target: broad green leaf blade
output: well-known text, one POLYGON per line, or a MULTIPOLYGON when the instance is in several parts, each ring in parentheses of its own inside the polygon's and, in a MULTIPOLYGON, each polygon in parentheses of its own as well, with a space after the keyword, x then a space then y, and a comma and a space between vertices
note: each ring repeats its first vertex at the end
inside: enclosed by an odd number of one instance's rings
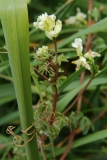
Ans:
MULTIPOLYGON (((0 12, 1 20, 5 37, 7 49, 8 51, 10 64, 14 83, 16 95, 18 103, 20 118, 22 126, 23 131, 24 130, 30 126, 34 120, 33 119, 32 101, 31 94, 31 90, 30 73, 30 69, 29 50, 29 37, 28 22, 27 7, 26 0, 6 0, 4 1, 0 1, 0 12)), ((37 159, 39 160, 38 148, 37 146, 36 137, 34 137, 33 140, 26 144, 26 151, 27 159, 30 160, 37 159)), ((23 136, 27 140, 30 138, 26 135, 23 136)))
POLYGON ((95 33, 101 31, 107 30, 107 24, 106 26, 107 22, 107 18, 103 18, 105 19, 101 20, 95 24, 90 27, 87 28, 82 30, 79 32, 73 35, 68 38, 67 38, 62 42, 58 45, 58 49, 59 48, 63 47, 73 41, 75 38, 85 35, 92 33, 95 33))
POLYGON ((107 129, 101 131, 99 131, 86 136, 80 139, 73 142, 72 148, 75 148, 80 146, 83 145, 93 142, 99 140, 106 138, 107 138, 107 129))
POLYGON ((1 73, 9 67, 9 65, 8 61, 6 61, 1 63, 0 64, 0 73, 1 73))
POLYGON ((64 89, 65 88, 76 78, 77 78, 77 76, 81 74, 84 70, 84 68, 82 67, 76 72, 75 72, 68 77, 64 82, 59 89, 59 92, 62 92, 64 89))
POLYGON ((2 105, 9 102, 13 101, 15 98, 15 96, 7 96, 9 97, 4 97, 0 98, 0 105, 2 105))
POLYGON ((1 118, 0 125, 0 126, 5 124, 9 124, 7 123, 17 118, 19 118, 19 113, 20 112, 16 111, 12 113, 10 113, 7 115, 1 118))
MULTIPOLYGON (((105 77, 97 77, 94 79, 93 80, 91 83, 87 88, 88 89, 93 89, 91 88, 98 86, 96 85, 100 85, 107 84, 107 76, 103 76, 105 77)), ((79 87, 80 83, 80 82, 81 81, 77 80, 75 81, 74 81, 66 87, 63 91, 64 92, 68 92, 74 89, 79 87), (75 86, 76 86, 76 87, 75 88, 75 86)), ((84 81, 88 78, 86 77, 84 81)))
POLYGON ((88 80, 86 80, 83 84, 78 87, 76 87, 72 92, 72 90, 66 94, 65 95, 65 96, 58 101, 57 106, 57 111, 59 112, 63 111, 66 106, 77 94, 81 89, 83 89, 88 82, 88 80))
MULTIPOLYGON (((102 139, 107 138, 107 129, 101 131, 99 131, 86 136, 84 136, 84 137, 74 141, 72 144, 71 148, 74 149, 72 148, 76 148, 83 145, 94 142, 100 140, 104 140, 102 139)), ((60 155, 60 154, 64 153, 64 152, 66 148, 65 146, 60 148, 55 148, 55 152, 56 156, 60 155)), ((47 157, 51 159, 52 155, 50 154, 49 153, 47 157)))
MULTIPOLYGON (((84 81, 85 82, 81 85, 78 84, 78 86, 76 83, 75 87, 76 85, 75 89, 72 90, 67 93, 63 96, 64 97, 60 99, 57 104, 57 111, 61 112, 61 111, 65 110, 64 109, 67 105, 78 93, 81 89, 83 89, 88 82, 88 80, 84 81)), ((98 77, 104 74, 107 70, 107 67, 103 69, 97 74, 96 75, 94 80, 93 78, 93 80, 90 84, 88 88, 91 86, 95 85, 96 82, 96 85, 105 84, 107 83, 106 81, 106 77, 101 79, 101 77, 98 77), (103 80, 102 79, 104 80, 100 82, 99 80, 103 80)), ((70 83, 72 83, 72 79, 74 80, 75 76, 77 76, 79 72, 76 74, 76 73, 71 75, 68 79, 68 80, 65 81, 61 87, 63 87, 58 91, 62 90, 60 91, 67 91, 67 88, 71 89, 70 88, 70 83)), ((73 84, 74 83, 76 82, 73 82, 73 84)))
POLYGON ((6 83, 8 84, 0 85, 0 98, 4 97, 13 96, 15 97, 15 93, 14 88, 12 83, 6 83))

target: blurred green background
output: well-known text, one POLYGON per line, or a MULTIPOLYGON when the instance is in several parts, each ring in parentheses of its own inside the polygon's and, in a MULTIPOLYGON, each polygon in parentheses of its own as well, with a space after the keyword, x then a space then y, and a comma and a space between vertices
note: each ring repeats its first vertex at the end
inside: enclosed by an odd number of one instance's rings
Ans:
MULTIPOLYGON (((39 47, 43 45, 48 45, 51 50, 53 47, 53 43, 47 38, 43 32, 33 27, 33 22, 36 21, 37 17, 46 11, 49 14, 55 14, 57 18, 63 22, 63 27, 61 32, 57 39, 57 42, 60 49, 68 48, 68 52, 65 53, 68 58, 69 56, 69 63, 62 63, 62 69, 66 70, 62 73, 68 77, 75 71, 75 65, 71 64, 71 61, 75 59, 76 53, 73 49, 69 51, 71 48, 71 44, 74 39, 69 40, 69 37, 75 36, 75 34, 79 32, 84 33, 79 36, 83 39, 84 47, 86 43, 88 31, 85 35, 84 31, 88 28, 87 23, 81 23, 77 25, 66 25, 65 20, 71 16, 76 15, 78 6, 81 10, 81 12, 85 13, 88 18, 88 0, 75 0, 67 5, 65 0, 52 0, 54 1, 46 0, 31 0, 28 4, 29 26, 29 34, 30 42, 29 42, 31 65, 35 65, 33 57, 34 52, 34 47, 39 47)), ((11 160, 26 159, 23 155, 23 148, 19 148, 15 147, 12 143, 12 136, 6 134, 6 130, 9 125, 16 126, 15 133, 19 135, 21 129, 19 116, 17 104, 10 66, 9 64, 7 51, 4 46, 5 46, 5 41, 1 23, 0 24, 0 160, 11 160)), ((105 20, 100 29, 100 25, 96 26, 96 30, 92 32, 93 40, 91 43, 92 50, 93 50, 103 55, 99 58, 97 58, 96 62, 99 66, 100 70, 105 69, 101 74, 101 75, 95 78, 84 94, 83 99, 81 111, 91 120, 92 120, 94 125, 95 131, 100 131, 107 128, 107 35, 107 20, 105 20)), ((101 140, 86 144, 82 146, 74 148, 68 153, 66 160, 100 160, 107 160, 107 139, 103 139, 101 140)), ((74 97, 70 98, 69 92, 74 90, 79 87, 79 75, 77 75, 72 83, 71 79, 67 84, 62 90, 59 89, 60 92, 59 99, 62 97, 66 99, 67 103, 63 104, 60 100, 61 107, 57 110, 62 110, 69 105, 74 97), (68 97, 68 99, 65 98, 68 97)), ((95 7, 102 12, 98 13, 96 12, 91 16, 93 23, 97 23, 107 17, 107 0, 93 0, 93 10, 95 7), (96 18, 98 20, 95 22, 96 18)), ((58 150, 57 157, 58 160, 60 156, 63 152, 63 147, 66 146, 67 142, 63 143, 63 140, 67 138, 70 132, 68 128, 63 128, 60 133, 58 137, 54 140, 55 146, 60 146, 58 150), (62 145, 60 145, 62 141, 62 145)), ((37 90, 32 81, 31 87, 32 89, 32 103, 34 107, 38 101, 39 97, 37 93, 37 90)), ((44 149, 48 160, 52 160, 52 155, 49 147, 44 149)), ((75 140, 82 139, 80 138, 85 137, 81 134, 76 135, 75 140)), ((89 78, 90 73, 86 71, 85 80, 89 78)), ((76 109, 76 104, 73 108, 74 112, 76 109)), ((92 133, 91 129, 88 134, 92 133)))

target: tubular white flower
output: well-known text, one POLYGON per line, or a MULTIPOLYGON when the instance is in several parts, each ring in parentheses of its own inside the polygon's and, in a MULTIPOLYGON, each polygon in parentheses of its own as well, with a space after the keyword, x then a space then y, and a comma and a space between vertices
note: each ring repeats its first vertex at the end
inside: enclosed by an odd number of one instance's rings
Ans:
POLYGON ((45 31, 46 36, 51 40, 55 37, 57 37, 62 28, 62 23, 59 19, 58 21, 57 19, 56 24, 54 28, 54 30, 53 30, 49 32, 50 31, 45 31))
POLYGON ((38 28, 38 24, 39 23, 35 22, 33 24, 34 27, 38 28))
POLYGON ((51 40, 53 39, 54 35, 54 31, 50 31, 49 33, 49 31, 45 31, 46 36, 51 40))
POLYGON ((68 24, 75 24, 76 22, 76 16, 70 16, 69 18, 65 20, 65 23, 68 24))
POLYGON ((84 54, 84 57, 87 58, 91 58, 100 57, 101 55, 96 52, 92 52, 90 49, 88 52, 84 54))
POLYGON ((83 49, 82 43, 82 39, 80 38, 76 38, 74 42, 73 44, 72 42, 72 45, 75 49, 76 47, 77 52, 77 55, 80 56, 83 54, 81 53, 83 49))
POLYGON ((50 15, 49 15, 46 13, 43 14, 37 18, 37 22, 35 22, 33 23, 34 27, 38 28, 44 31, 45 31, 46 36, 50 39, 53 40, 54 37, 57 37, 62 28, 62 22, 59 20, 56 21, 56 25, 55 23, 56 17, 54 14, 50 15))
POLYGON ((35 22, 33 23, 34 27, 38 28, 45 31, 50 31, 54 28, 55 24, 55 22, 56 16, 54 14, 50 15, 49 15, 46 13, 43 14, 37 18, 37 22, 35 22))
POLYGON ((76 71, 80 69, 81 66, 83 66, 87 69, 90 70, 90 66, 87 62, 85 58, 82 56, 77 60, 76 61, 72 61, 72 63, 78 65, 76 67, 76 71))
POLYGON ((71 16, 67 19, 65 21, 66 24, 78 24, 78 20, 80 22, 84 22, 85 18, 86 20, 87 15, 81 12, 80 8, 77 8, 77 14, 75 16, 71 16))
POLYGON ((76 20, 78 20, 82 22, 83 20, 84 22, 84 20, 87 16, 87 15, 81 12, 80 8, 77 8, 76 20))
POLYGON ((59 19, 58 21, 57 19, 56 24, 54 28, 55 37, 57 37, 57 36, 61 30, 62 28, 62 23, 59 19))

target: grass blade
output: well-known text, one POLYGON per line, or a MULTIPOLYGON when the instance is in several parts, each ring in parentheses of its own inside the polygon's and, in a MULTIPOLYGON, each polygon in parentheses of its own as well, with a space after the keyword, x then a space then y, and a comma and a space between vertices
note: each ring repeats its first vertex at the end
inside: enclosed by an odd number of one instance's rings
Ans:
MULTIPOLYGON (((30 69, 29 50, 29 37, 28 24, 28 20, 27 9, 26 0, 7 0, 3 1, 0 1, 0 12, 1 20, 5 37, 7 49, 8 49, 9 59, 14 83, 16 95, 18 103, 20 118, 23 131, 24 130, 30 126, 32 124, 33 120, 32 100, 31 95, 31 90, 30 73, 30 69)), ((27 160, 32 160, 39 159, 38 149, 37 144, 36 137, 34 137, 33 140, 28 143, 27 142, 26 149, 27 160)), ((26 135, 23 137, 27 140, 30 138, 26 135)))

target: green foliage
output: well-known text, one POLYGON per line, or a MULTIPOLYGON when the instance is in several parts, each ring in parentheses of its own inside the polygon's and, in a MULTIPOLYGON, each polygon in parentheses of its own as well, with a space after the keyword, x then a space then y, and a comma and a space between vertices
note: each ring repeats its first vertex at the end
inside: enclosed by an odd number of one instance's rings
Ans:
MULTIPOLYGON (((31 93, 30 82, 30 68, 29 63, 30 65, 29 54, 29 50, 28 46, 29 42, 28 29, 28 23, 27 10, 26 1, 22 1, 24 2, 22 4, 21 1, 17 1, 13 2, 13 0, 9 0, 8 3, 6 0, 5 2, 1 1, 0 2, 1 16, 1 20, 2 24, 8 52, 10 65, 11 67, 12 73, 15 89, 18 105, 22 128, 23 130, 30 126, 31 125, 33 121, 33 111, 31 107, 32 105, 31 93), (23 27, 19 28, 21 23, 23 27)), ((39 160, 38 148, 37 150, 36 136, 35 138, 35 142, 33 141, 29 142, 26 146, 26 149, 27 159, 32 159, 32 157, 38 157, 39 160), (34 152, 34 147, 36 150, 36 152, 34 152)), ((24 136, 24 137, 26 141, 29 139, 29 135, 24 136)))
MULTIPOLYGON (((0 0, 0 17, 2 25, 0 23, 0 117, 1 115, 0 124, 1 129, 0 136, 0 142, 1 146, 0 153, 0 159, 3 160, 11 159, 13 160, 26 159, 24 147, 18 147, 12 144, 13 136, 6 135, 6 130, 7 126, 16 126, 14 132, 16 135, 23 136, 20 131, 25 129, 32 125, 33 125, 31 132, 36 130, 36 134, 39 150, 41 160, 43 159, 52 160, 54 156, 58 160, 65 151, 69 140, 69 134, 75 131, 75 136, 66 159, 78 160, 81 159, 102 159, 107 157, 107 140, 106 142, 107 134, 106 124, 107 120, 106 114, 107 110, 107 106, 106 102, 107 98, 107 38, 107 8, 105 0, 93 0, 93 7, 92 11, 88 11, 88 0, 75 0, 67 4, 64 0, 57 1, 31 0, 32 1, 27 0, 23 1, 19 0, 0 0), (69 107, 75 99, 78 94, 86 85, 90 78, 90 74, 83 66, 77 71, 75 71, 75 65, 70 62, 77 60, 76 50, 71 45, 75 38, 82 37, 85 53, 85 48, 87 41, 87 34, 91 34, 92 38, 91 43, 91 49, 96 52, 98 52, 102 56, 95 59, 95 65, 93 69, 93 62, 91 61, 92 69, 96 72, 100 70, 95 76, 87 88, 83 95, 81 107, 81 112, 77 111, 78 102, 64 115, 63 111, 69 107), (62 21, 62 30, 57 38, 58 55, 56 61, 55 50, 52 40, 51 42, 43 32, 33 27, 33 23, 37 18, 40 15, 45 12, 51 15, 55 13, 56 17, 62 21), (76 16, 78 6, 81 10, 81 12, 87 15, 86 23, 71 24, 67 25, 65 20, 72 16, 76 16), (55 84, 58 89, 57 105, 53 124, 49 121, 53 111, 53 100, 55 92, 55 84), (44 45, 49 47, 48 52, 39 57, 36 53, 38 49, 44 45), (85 70, 85 76, 84 81, 80 86, 80 76, 85 70), (89 15, 94 24, 89 27, 87 21, 89 15), (55 82, 55 68, 58 62, 58 75, 55 82), (27 8, 26 3, 28 4, 29 22, 29 27, 28 24, 27 8), (39 138, 44 139, 42 144, 39 138), (45 75, 45 81, 41 74, 45 75), (30 55, 29 52, 29 47, 30 49, 30 55)), ((38 151, 35 137, 26 145, 27 150, 26 151, 29 160, 37 159, 38 151)), ((28 140, 30 136, 24 136, 24 138, 28 140)))

